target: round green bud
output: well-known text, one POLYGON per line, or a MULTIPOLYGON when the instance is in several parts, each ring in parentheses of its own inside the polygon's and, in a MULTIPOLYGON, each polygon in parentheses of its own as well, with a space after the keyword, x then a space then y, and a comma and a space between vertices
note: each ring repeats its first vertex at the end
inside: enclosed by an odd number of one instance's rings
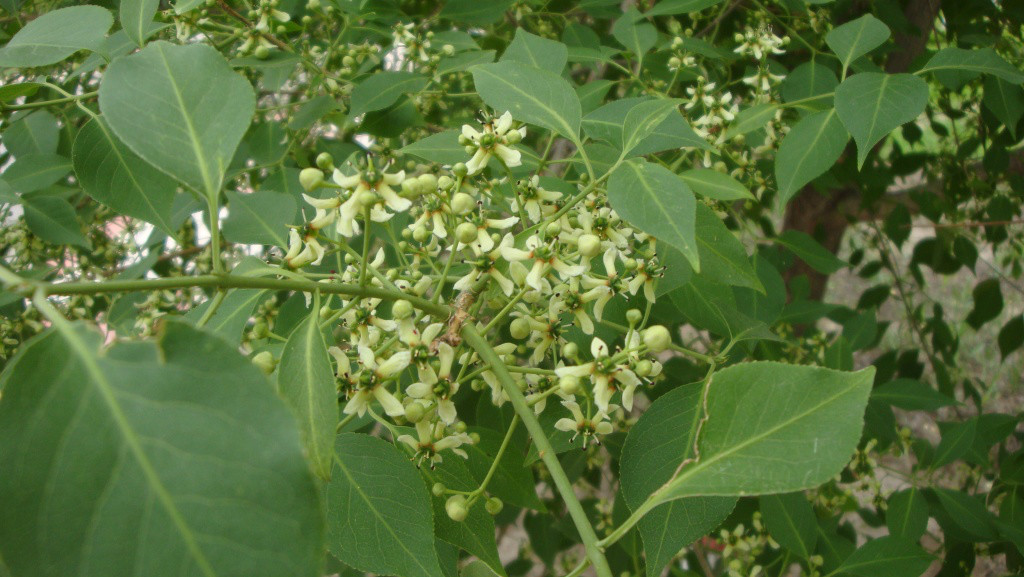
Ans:
POLYGON ((532 331, 529 322, 523 318, 515 318, 510 324, 509 328, 511 336, 515 339, 520 340, 528 338, 532 331))
POLYGON ((320 0, 308 0, 306 6, 307 10, 318 10, 321 6, 320 0))
POLYGON ((454 495, 446 501, 445 508, 446 512, 451 519, 456 522, 463 522, 466 518, 468 514, 468 508, 466 504, 466 498, 462 495, 454 495))
POLYGON ((430 232, 425 227, 421 225, 414 229, 412 235, 414 240, 420 243, 424 243, 428 240, 430 236, 430 232))
POLYGON ((466 144, 468 145, 464 145, 464 150, 466 154, 474 154, 476 150, 476 146, 471 144, 466 144))
POLYGON ((522 141, 523 136, 519 130, 510 130, 505 136, 506 141, 510 144, 517 144, 522 141))
POLYGON ((402 193, 409 197, 416 198, 421 194, 421 189, 419 181, 415 178, 408 178, 402 181, 401 186, 402 193))
POLYGON ((643 313, 639 309, 634 308, 627 310, 626 316, 627 322, 631 325, 635 325, 642 321, 643 313))
POLYGON ((445 485, 439 482, 433 485, 431 489, 432 494, 437 497, 441 497, 445 493, 446 489, 445 485))
POLYGON ((418 402, 413 402, 405 407, 405 417, 409 422, 418 423, 425 415, 425 410, 422 404, 418 402))
POLYGON ((469 244, 477 240, 478 233, 478 229, 475 224, 468 222, 463 222, 456 227, 455 235, 458 241, 464 244, 469 244))
POLYGON ((373 192, 369 191, 365 191, 360 193, 357 202, 361 207, 366 208, 373 206, 378 200, 378 195, 373 192))
POLYGON ((253 54, 257 59, 264 60, 269 58, 270 53, 269 49, 265 46, 260 45, 256 47, 253 54))
POLYGON ((472 145, 473 143, 472 139, 462 134, 460 134, 457 139, 459 145, 464 147, 472 145))
POLYGON ((443 190, 447 190, 453 186, 455 182, 452 178, 446 175, 444 175, 438 178, 438 187, 443 190))
POLYGON ((454 175, 458 177, 465 177, 468 173, 468 169, 465 163, 460 162, 452 166, 451 170, 454 175))
POLYGON ((585 234, 580 236, 578 243, 579 253, 586 258, 591 258, 600 254, 602 246, 600 238, 592 234, 585 234))
POLYGON ((668 61, 668 67, 673 69, 681 67, 682 61, 678 57, 672 56, 668 61))
POLYGON ((561 392, 570 395, 572 395, 579 391, 579 380, 576 376, 567 375, 560 378, 558 384, 561 392))
POLYGON ((497 515, 502 511, 503 507, 503 501, 496 497, 490 497, 485 504, 485 509, 489 514, 493 515, 497 515))
POLYGON ((308 15, 304 15, 301 19, 302 24, 307 26, 311 24, 313 21, 312 17, 308 15))
POLYGON ((450 44, 444 44, 442 47, 442 51, 445 55, 450 56, 454 54, 455 52, 454 46, 450 44))
POLYGON ((392 307, 392 316, 396 319, 403 319, 411 317, 414 311, 413 305, 408 300, 397 300, 392 307))
POLYGON ((426 173, 417 177, 419 184, 421 194, 424 194, 437 191, 439 179, 433 173, 426 173))
POLYGON ((458 215, 463 215, 468 213, 475 208, 476 204, 473 198, 468 194, 459 192, 454 195, 451 202, 451 208, 453 212, 458 215))
POLYGON ((272 374, 277 364, 277 362, 269 351, 264 351, 259 353, 258 353, 251 359, 252 363, 266 375, 272 374))
POLYGON ((578 357, 579 353, 579 348, 577 344, 573 342, 567 342, 562 348, 562 356, 568 358, 572 359, 578 357))
POLYGON ((629 271, 635 270, 638 266, 638 262, 634 258, 629 258, 625 260, 624 265, 626 270, 629 271))
POLYGON ((654 325, 646 329, 642 334, 644 343, 648 346, 650 351, 655 353, 663 351, 669 348, 672 343, 672 338, 668 329, 662 325, 654 325))
POLYGON ((458 421, 453 427, 457 433, 463 433, 467 431, 468 427, 468 426, 465 422, 461 421, 458 421))
POLYGON ((559 235, 562 231, 561 224, 557 221, 549 223, 545 229, 545 232, 548 237, 554 237, 559 235))
POLYGON ((469 433, 469 436, 472 441, 473 444, 479 444, 481 439, 480 435, 476 432, 471 432, 473 433, 469 433))
POLYGON ((356 63, 355 59, 351 56, 347 55, 342 58, 342 65, 349 68, 353 67, 356 63))
POLYGON ((319 169, 310 167, 302 170, 299 176, 300 183, 305 191, 309 192, 321 186, 324 181, 324 173, 319 169))
POLYGON ((321 152, 316 158, 316 165, 321 169, 325 171, 330 171, 334 169, 334 161, 333 157, 330 153, 326 152, 321 152))
POLYGON ((649 359, 644 359, 635 364, 634 371, 639 377, 646 377, 650 375, 653 370, 653 364, 649 359))

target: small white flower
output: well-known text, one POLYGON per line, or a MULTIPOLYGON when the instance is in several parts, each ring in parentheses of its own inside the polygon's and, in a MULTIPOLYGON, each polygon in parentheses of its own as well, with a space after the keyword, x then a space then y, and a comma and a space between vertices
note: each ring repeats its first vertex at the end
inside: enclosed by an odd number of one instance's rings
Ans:
POLYGON ((599 338, 595 337, 592 341, 591 351, 594 361, 580 365, 556 368, 555 372, 560 377, 568 375, 578 377, 589 377, 593 385, 594 400, 600 410, 607 411, 613 394, 622 386, 622 405, 628 410, 632 410, 634 389, 641 384, 637 376, 628 367, 626 363, 613 363, 608 346, 599 338))
POLYGON ((474 443, 472 439, 467 433, 458 433, 446 435, 446 429, 442 423, 431 424, 425 419, 416 423, 417 438, 407 434, 399 436, 397 440, 404 443, 416 451, 414 458, 417 462, 417 466, 421 466, 424 461, 428 461, 432 469, 436 463, 442 462, 441 452, 449 449, 454 453, 464 458, 468 458, 468 454, 458 447, 474 443))
POLYGON ((462 130, 463 142, 467 142, 476 148, 472 158, 466 164, 469 175, 475 175, 483 170, 492 156, 498 156, 507 167, 521 166, 521 153, 510 146, 509 132, 518 132, 517 141, 526 136, 526 128, 522 127, 514 131, 511 130, 513 120, 510 112, 506 111, 503 115, 496 120, 491 120, 483 124, 483 131, 478 131, 469 125, 463 125, 462 130))
POLYGON ((398 374, 410 364, 412 354, 408 351, 401 351, 382 361, 378 359, 370 347, 360 346, 358 350, 362 369, 356 374, 346 354, 337 347, 330 347, 329 352, 336 359, 338 366, 337 376, 346 384, 346 392, 350 397, 344 408, 344 414, 364 415, 371 402, 376 399, 389 417, 405 416, 405 409, 401 402, 384 386, 384 382, 398 374))
POLYGON ((555 424, 555 428, 562 431, 575 433, 569 442, 572 443, 581 433, 583 437, 582 447, 586 448, 588 442, 592 437, 595 443, 601 444, 596 435, 606 435, 614 431, 611 423, 607 421, 608 415, 604 409, 600 411, 591 418, 584 416, 580 407, 574 400, 564 400, 560 403, 572 412, 572 418, 561 418, 555 424))
POLYGON ((443 342, 438 345, 437 354, 440 361, 439 371, 435 372, 432 367, 428 366, 421 372, 421 381, 407 387, 406 392, 411 398, 437 401, 437 414, 443 422, 450 425, 454 423, 457 417, 456 409, 452 398, 459 390, 459 382, 452 380, 451 371, 455 355, 454 350, 448 343, 443 342))

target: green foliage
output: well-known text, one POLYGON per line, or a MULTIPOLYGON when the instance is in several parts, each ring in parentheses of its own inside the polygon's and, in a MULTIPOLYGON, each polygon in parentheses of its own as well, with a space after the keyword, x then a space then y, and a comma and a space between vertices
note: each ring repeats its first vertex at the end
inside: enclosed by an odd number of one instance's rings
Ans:
POLYGON ((1024 570, 1024 459, 1018 398, 1024 337, 1021 119, 1024 115, 1024 14, 1011 3, 880 0, 867 4, 806 0, 771 3, 712 0, 445 0, 130 0, 99 2, 0 0, 0 509, 0 575, 387 575, 425 577, 553 575, 858 576, 966 575, 996 566, 1024 570))

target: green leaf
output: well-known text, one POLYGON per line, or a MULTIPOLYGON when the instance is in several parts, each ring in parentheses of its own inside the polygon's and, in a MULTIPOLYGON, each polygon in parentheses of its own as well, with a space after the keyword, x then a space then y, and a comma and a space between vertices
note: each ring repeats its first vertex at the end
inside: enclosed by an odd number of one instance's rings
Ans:
POLYGON ((948 536, 961 540, 968 540, 974 542, 982 542, 996 540, 998 536, 994 523, 995 517, 988 509, 985 503, 976 496, 957 490, 935 487, 930 490, 937 496, 941 511, 948 517, 944 519, 940 518, 940 523, 948 536), (955 531, 955 535, 948 534, 955 531))
POLYGON ((99 104, 112 131, 138 155, 154 166, 210 198, 215 198, 221 188, 225 172, 241 139, 249 126, 255 107, 254 92, 247 80, 233 71, 219 52, 210 46, 198 44, 178 46, 157 40, 135 54, 113 60, 105 73, 99 92, 99 104))
MULTIPOLYGON (((506 451, 496 468, 488 488, 488 492, 515 506, 542 511, 546 509, 536 494, 536 483, 531 469, 524 467, 524 458, 520 452, 506 451)), ((479 484, 486 476, 503 440, 504 434, 495 430, 481 427, 474 430, 480 437, 480 441, 475 444, 461 447, 469 454, 469 459, 465 462, 479 484)))
MULTIPOLYGON (((694 439, 701 414, 700 406, 702 383, 679 386, 657 399, 630 430, 623 447, 620 463, 620 480, 623 498, 632 510, 639 508, 650 495, 670 479, 676 468, 686 459, 692 457, 694 439)), ((657 506, 643 517, 637 525, 643 541, 647 562, 647 575, 651 577, 660 575, 662 570, 680 549, 716 528, 732 510, 736 502, 736 497, 689 497, 657 506)))
POLYGON ((1019 121, 1024 112, 1024 91, 1021 87, 994 76, 989 76, 985 78, 984 87, 983 103, 1006 127, 1012 136, 1016 139, 1016 128, 1019 121))
POLYGON ((818 535, 817 518, 811 505, 802 492, 764 496, 760 498, 760 507, 766 527, 771 535, 779 544, 806 560, 814 553, 818 535))
POLYGON ((1004 359, 1011 354, 1024 345, 1024 315, 1017 315, 1009 320, 1002 328, 999 333, 997 339, 1000 351, 1000 355, 1004 359))
POLYGON ((294 420, 260 372, 246 359, 221 340, 174 320, 166 320, 158 341, 121 343, 105 348, 103 335, 82 325, 59 320, 57 327, 26 346, 5 373, 6 381, 0 411, 0 496, 5 522, 0 524, 0 552, 14 574, 60 577, 68 575, 174 576, 181 575, 319 576, 323 553, 323 519, 316 485, 302 456, 294 420))
POLYGON ((762 128, 774 118, 779 108, 778 104, 766 103, 761 103, 742 110, 739 113, 726 131, 725 137, 728 139, 736 136, 746 134, 762 128))
POLYGON ((63 198, 52 196, 30 196, 21 198, 26 223, 32 232, 46 242, 57 245, 73 245, 85 248, 90 248, 90 244, 81 231, 81 226, 77 220, 74 208, 63 198))
POLYGON ((960 458, 970 450, 977 433, 978 421, 975 417, 961 422, 953 423, 949 427, 942 430, 942 437, 936 449, 930 468, 935 469, 950 463, 960 458))
POLYGON ((479 65, 493 63, 495 59, 496 52, 493 50, 474 50, 457 53, 451 56, 443 57, 438 65, 437 74, 442 75, 464 71, 474 66, 479 65))
POLYGON ((989 321, 999 316, 1003 309, 1004 303, 999 278, 990 278, 977 283, 972 292, 974 306, 966 319, 967 323, 976 330, 989 321))
POLYGON ((657 126, 651 134, 630 151, 634 157, 677 148, 698 148, 703 150, 714 151, 714 149, 703 137, 699 136, 679 113, 671 113, 657 126))
POLYGON ((837 87, 835 97, 836 112, 856 142, 858 151, 858 168, 862 167, 871 148, 894 129, 917 118, 924 109, 928 99, 928 85, 921 77, 908 74, 888 74, 871 72, 857 74, 848 78, 837 87))
POLYGON ((608 183, 608 196, 613 208, 624 219, 641 230, 672 246, 684 254, 693 269, 700 271, 700 263, 695 236, 696 200, 689 186, 664 166, 643 161, 631 161, 622 165, 612 173, 608 183))
POLYGON ((297 202, 293 196, 271 190, 261 189, 248 195, 229 191, 224 192, 229 204, 229 213, 223 224, 224 236, 228 241, 245 244, 263 244, 287 247, 287 225, 292 224, 297 210, 297 202))
POLYGON ((625 47, 631 51, 638 66, 642 63, 644 56, 657 42, 658 34, 654 25, 649 22, 634 8, 630 8, 619 18, 614 23, 612 30, 613 37, 625 47))
POLYGON ((626 114, 622 127, 622 134, 623 152, 627 156, 655 131, 669 115, 678 112, 678 107, 683 101, 679 99, 654 99, 641 102, 630 108, 626 114))
POLYGON ((938 51, 917 74, 928 72, 947 71, 963 71, 988 74, 997 77, 1014 84, 1024 83, 1024 73, 1009 63, 991 48, 986 48, 971 50, 954 47, 948 47, 938 51))
MULTIPOLYGON (((266 295, 268 291, 259 289, 234 289, 229 291, 217 310, 204 326, 207 331, 215 333, 232 345, 238 346, 242 339, 242 334, 255 308, 266 295)), ((244 274, 266 266, 258 257, 247 256, 233 270, 233 274, 244 274)), ((185 317, 188 321, 196 323, 205 316, 207 309, 212 304, 212 300, 208 300, 188 312, 185 317)))
POLYGON ((485 103, 499 113, 510 111, 515 119, 540 126, 553 131, 574 141, 578 141, 582 114, 579 100, 570 83, 559 75, 549 71, 527 66, 517 62, 499 62, 471 68, 476 88, 485 103))
POLYGON ((354 117, 370 112, 385 109, 397 102, 403 94, 420 92, 430 82, 427 77, 416 73, 403 71, 381 72, 370 76, 361 82, 352 90, 351 99, 350 116, 354 117))
POLYGON ((783 139, 775 159, 775 169, 779 193, 779 202, 782 207, 807 184, 830 169, 840 157, 849 139, 849 135, 836 113, 835 108, 807 115, 794 125, 783 139))
POLYGON ((870 14, 865 14, 859 18, 845 23, 829 31, 826 37, 826 42, 835 54, 839 57, 842 67, 844 76, 851 63, 858 58, 868 53, 884 43, 891 35, 890 28, 870 14))
POLYGON ((710 280, 706 272, 691 278, 688 284, 669 294, 670 299, 676 307, 693 326, 727 338, 734 342, 746 340, 778 340, 777 336, 772 333, 764 323, 741 312, 734 293, 728 285, 710 280))
POLYGON ((3 171, 3 177, 14 190, 20 193, 26 193, 36 191, 51 185, 68 175, 72 168, 71 161, 63 156, 55 154, 30 154, 18 158, 3 171))
POLYGON ((38 110, 20 118, 8 126, 3 133, 3 142, 9 153, 16 158, 32 154, 55 154, 59 143, 60 131, 56 118, 46 110, 38 110))
POLYGON ((506 11, 512 7, 514 0, 491 0, 484 2, 477 0, 448 0, 441 11, 440 16, 449 20, 461 23, 480 25, 485 25, 493 23, 501 19, 506 11))
POLYGON ((835 572, 860 577, 901 576, 918 576, 923 574, 934 561, 933 557, 912 541, 892 536, 887 536, 869 541, 852 553, 835 572))
POLYGON ((279 392, 298 418, 307 457, 312 464, 314 472, 323 479, 330 480, 333 460, 332 449, 338 418, 337 390, 327 345, 319 325, 319 308, 315 306, 313 312, 290 334, 281 354, 277 375, 277 383, 279 392))
POLYGON ((874 374, 873 366, 853 374, 816 367, 791 365, 772 362, 751 362, 731 366, 715 373, 707 398, 708 419, 703 428, 699 461, 686 466, 659 497, 660 502, 693 495, 753 495, 796 491, 818 486, 833 477, 848 463, 861 434, 864 413, 874 374))
POLYGON ((431 135, 412 143, 400 149, 399 152, 415 156, 427 161, 442 164, 454 164, 460 162, 465 162, 469 160, 470 155, 466 154, 464 146, 459 145, 458 138, 460 134, 460 130, 448 130, 431 135))
POLYGON ((824 97, 803 104, 807 106, 815 106, 832 107, 832 96, 826 98, 822 95, 833 93, 839 82, 832 70, 821 64, 813 61, 801 64, 792 70, 785 78, 780 86, 783 99, 788 103, 808 99, 818 96, 824 97))
POLYGON ((698 168, 689 170, 679 174, 680 178, 689 185, 694 192, 708 198, 724 201, 745 200, 756 200, 752 193, 732 176, 710 169, 698 168))
POLYGON ((732 286, 746 287, 762 293, 764 289, 751 263, 744 246, 713 210, 702 203, 696 205, 696 236, 699 257, 702 265, 701 275, 712 281, 732 286))
POLYGON ((440 577, 441 573, 434 544, 432 512, 428 492, 414 465, 403 452, 381 439, 357 433, 342 433, 335 441, 335 462, 331 480, 326 490, 326 507, 328 514, 328 550, 342 562, 361 571, 404 577, 440 577))
POLYGON ((113 134, 101 116, 82 127, 75 140, 72 157, 76 175, 85 192, 118 213, 150 222, 169 234, 174 234, 180 222, 171 219, 177 183, 166 175, 141 159, 113 134))
MULTIPOLYGON (((647 109, 667 107, 667 104, 647 104, 651 103, 665 103, 678 101, 664 99, 656 100, 634 97, 614 100, 588 114, 582 121, 583 128, 589 137, 596 140, 603 140, 622 151, 624 143, 624 133, 635 129, 627 128, 627 118, 633 110, 642 106, 647 109)), ((639 156, 672 148, 695 147, 710 150, 710 146, 704 139, 697 135, 681 115, 670 110, 664 110, 665 115, 657 126, 631 147, 631 156, 639 156)), ((632 116, 632 120, 636 121, 642 117, 640 112, 632 116)))
POLYGON ((786 247, 815 270, 824 274, 829 275, 849 266, 846 262, 838 258, 809 235, 803 232, 792 229, 788 229, 774 239, 775 243, 786 247))
POLYGON ((724 0, 661 0, 654 5, 646 14, 646 16, 652 16, 676 14, 686 14, 703 10, 721 3, 724 0))
POLYGON ((517 28, 514 38, 500 58, 500 62, 519 62, 532 67, 560 74, 568 61, 568 49, 565 44, 529 33, 524 28, 517 28))
POLYGON ((933 388, 919 381, 911 379, 897 379, 876 388, 871 395, 872 400, 888 404, 906 410, 934 411, 940 408, 958 404, 955 400, 940 393, 933 388))
POLYGON ((122 27, 130 39, 140 47, 144 46, 147 39, 153 27, 153 19, 159 7, 159 0, 121 0, 120 4, 119 17, 122 27))
POLYGON ((34 67, 50 65, 59 62, 82 49, 95 49, 102 41, 113 23, 113 17, 109 11, 98 6, 85 5, 58 9, 48 12, 26 24, 0 51, 0 67, 34 67))
POLYGON ((927 501, 917 487, 912 486, 890 496, 888 500, 888 507, 886 511, 886 524, 892 536, 915 542, 925 533, 929 517, 927 501))

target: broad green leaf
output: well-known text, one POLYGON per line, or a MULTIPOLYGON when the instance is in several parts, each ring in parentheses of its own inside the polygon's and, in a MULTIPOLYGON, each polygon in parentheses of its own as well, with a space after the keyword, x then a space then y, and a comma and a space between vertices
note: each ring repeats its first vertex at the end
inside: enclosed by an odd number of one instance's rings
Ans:
POLYGON ((636 148, 656 130, 664 121, 670 115, 678 112, 678 106, 683 102, 678 99, 654 99, 641 102, 635 106, 631 107, 626 114, 622 128, 622 135, 623 151, 626 156, 630 156, 632 151, 636 148))
POLYGON ((788 229, 774 239, 775 243, 784 246, 814 269, 824 274, 832 274, 849 266, 846 262, 839 259, 832 253, 826 249, 811 236, 798 230, 788 229))
POLYGON ((732 286, 746 287, 762 293, 764 289, 751 263, 744 246, 713 210, 702 203, 696 205, 696 238, 698 246, 698 252, 702 266, 701 275, 708 280, 732 286))
MULTIPOLYGON (((622 494, 628 506, 634 511, 642 505, 648 496, 669 480, 675 470, 683 460, 691 457, 698 423, 702 413, 700 407, 702 383, 695 383, 678 387, 658 398, 630 430, 623 447, 620 462, 620 479, 622 494)), ((660 574, 665 565, 685 546, 716 528, 732 510, 736 502, 736 497, 691 497, 659 505, 645 515, 637 525, 643 541, 647 564, 647 575, 652 577, 660 574)))
POLYGON ((223 232, 226 239, 232 242, 247 244, 263 244, 287 247, 287 224, 298 224, 293 221, 297 207, 296 199, 290 195, 270 190, 262 189, 252 193, 244 194, 229 191, 225 192, 228 202, 229 213, 223 224, 223 232))
POLYGON ((808 559, 814 552, 818 535, 818 524, 813 508, 802 492, 761 496, 760 507, 766 527, 773 538, 781 545, 804 559, 808 559))
POLYGON ((447 130, 416 141, 400 149, 399 152, 415 156, 427 161, 442 164, 452 164, 469 161, 470 156, 465 151, 464 146, 459 145, 458 140, 461 131, 455 130, 447 130))
POLYGON ((495 59, 496 52, 493 50, 475 50, 471 51, 460 52, 448 57, 443 57, 438 65, 437 74, 441 75, 464 71, 474 66, 479 65, 493 63, 495 59))
POLYGON ((57 63, 82 49, 94 49, 100 44, 113 23, 113 17, 109 11, 98 6, 86 5, 58 9, 46 13, 26 24, 0 51, 0 67, 36 67, 57 63))
MULTIPOLYGON (((630 120, 635 121, 641 119, 643 110, 667 108, 669 103, 676 100, 653 100, 636 97, 613 100, 588 114, 582 121, 583 129, 591 139, 603 140, 622 151, 624 143, 624 134, 636 129, 627 127, 627 117, 631 115, 634 109, 640 109, 630 120)), ((632 146, 630 152, 631 156, 639 156, 672 148, 697 147, 710 150, 711 148, 704 139, 695 133, 681 115, 670 110, 663 110, 665 114, 660 122, 632 146)))
POLYGON ((373 74, 361 82, 352 90, 351 99, 350 116, 354 117, 370 112, 385 109, 398 101, 403 94, 420 92, 430 82, 427 77, 416 73, 403 71, 391 71, 373 74))
POLYGON ((0 203, 10 204, 12 205, 21 203, 21 199, 14 191, 6 181, 0 178, 0 203))
POLYGON ((860 437, 864 413, 874 374, 873 366, 853 374, 816 367, 791 365, 772 362, 751 362, 731 366, 715 373, 707 398, 708 419, 703 428, 698 461, 684 467, 659 498, 659 502, 695 495, 754 495, 796 491, 818 486, 833 477, 848 463, 860 437))
POLYGON ((144 46, 149 34, 153 27, 153 19, 159 7, 159 0, 121 0, 120 4, 119 17, 122 27, 130 39, 140 47, 144 46))
POLYGON ((323 520, 317 488, 302 454, 294 419, 253 364, 219 339, 174 320, 166 320, 158 340, 103 346, 103 336, 94 330, 61 320, 56 327, 31 343, 7 369, 0 414, 0 498, 5 520, 0 523, 0 552, 14 574, 62 577, 67 575, 160 577, 181 575, 318 576, 323 558, 323 520))
POLYGON ((335 459, 332 477, 325 494, 328 523, 328 550, 342 562, 360 571, 405 577, 442 577, 434 544, 433 521, 429 494, 414 465, 403 452, 384 440, 359 433, 343 433, 337 437, 334 445, 335 459))
POLYGON ((471 68, 476 88, 484 102, 499 114, 510 110, 515 119, 540 126, 553 131, 574 141, 578 140, 582 113, 579 100, 569 82, 557 74, 514 62, 499 62, 471 68))
POLYGON ((3 143, 9 153, 16 158, 32 154, 55 154, 59 143, 60 131, 56 118, 46 110, 38 110, 20 118, 9 125, 3 133, 3 143))
POLYGON ((725 201, 743 200, 747 199, 754 200, 755 198, 745 186, 731 176, 711 169, 698 168, 689 170, 679 174, 680 178, 689 185, 694 192, 708 198, 725 201))
POLYGON ((1017 315, 1009 320, 1001 329, 997 339, 1000 351, 1001 358, 1004 359, 1024 345, 1024 315, 1017 315))
POLYGON ((710 280, 706 273, 692 277, 687 284, 669 294, 670 300, 690 324, 697 328, 704 329, 735 342, 746 340, 780 340, 762 321, 748 316, 742 312, 733 292, 728 285, 710 280))
POLYGON ((701 270, 695 235, 696 199, 686 183, 665 167, 643 161, 631 161, 622 165, 612 173, 608 185, 608 197, 612 206, 621 217, 641 230, 672 246, 684 254, 694 270, 701 270))
POLYGON ((724 0, 660 0, 645 14, 648 16, 652 16, 676 14, 685 14, 700 11, 711 7, 721 3, 724 0))
POLYGON ((19 82, 17 83, 7 84, 0 87, 0 102, 9 102, 23 96, 32 96, 44 85, 37 82, 19 82))
MULTIPOLYGON (((238 346, 242 339, 242 334, 254 310, 261 300, 266 296, 268 291, 260 289, 234 289, 229 291, 216 311, 203 327, 207 331, 215 333, 234 346, 238 346)), ((266 266, 258 257, 249 256, 244 258, 232 271, 236 274, 245 274, 266 266)), ((186 320, 196 323, 205 316, 206 311, 213 301, 209 300, 189 311, 185 316, 186 320)))
POLYGON ((946 427, 942 427, 942 436, 929 468, 934 469, 950 463, 960 458, 969 451, 976 437, 978 425, 978 418, 972 418, 961 422, 945 423, 946 427))
POLYGON ((843 563, 837 571, 838 573, 860 577, 921 576, 935 559, 913 541, 891 536, 886 536, 869 541, 852 553, 843 563))
POLYGON ((934 411, 940 408, 958 404, 955 400, 939 392, 932 387, 914 379, 897 379, 876 388, 871 395, 872 400, 888 404, 906 410, 934 411))
POLYGON ((255 96, 252 88, 244 78, 233 71, 219 52, 210 46, 198 44, 179 46, 156 40, 137 53, 114 60, 105 73, 99 92, 99 104, 111 129, 131 149, 149 163, 210 198, 216 197, 221 188, 225 172, 241 139, 249 126, 255 107, 255 96), (160 102, 159 107, 153 104, 156 97, 160 102))
POLYGON ((532 67, 560 74, 567 62, 568 56, 568 49, 563 43, 538 36, 530 33, 522 28, 518 28, 512 41, 501 56, 500 61, 505 62, 519 62, 532 67))
POLYGON ((761 103, 742 110, 739 113, 726 131, 725 138, 731 138, 739 135, 746 134, 761 129, 774 118, 779 109, 778 104, 768 103, 761 103))
POLYGON ((514 3, 514 0, 491 0, 484 2, 477 0, 449 0, 441 10, 440 16, 455 22, 480 25, 485 25, 493 23, 502 18, 506 10, 510 9, 514 3))
POLYGON ((892 536, 916 542, 923 535, 926 530, 929 517, 927 501, 917 487, 911 487, 895 493, 889 497, 886 513, 886 524, 892 536))
POLYGON ((845 23, 829 31, 826 37, 826 42, 841 62, 844 76, 851 63, 858 58, 870 52, 885 42, 891 35, 889 28, 882 22, 870 14, 865 14, 859 18, 845 23))
POLYGON ((83 126, 76 137, 72 157, 76 175, 85 192, 118 213, 150 222, 169 234, 173 234, 180 222, 171 218, 177 185, 175 181, 140 158, 134 153, 113 134, 103 118, 99 117, 83 126))
POLYGON ((972 290, 972 295, 974 306, 965 320, 970 326, 976 330, 989 321, 996 318, 1003 310, 1004 302, 999 278, 989 278, 978 283, 972 290))
POLYGON ((658 34, 654 25, 649 22, 635 8, 631 8, 615 21, 612 30, 612 34, 616 40, 633 53, 633 59, 639 67, 646 54, 657 42, 658 34))
POLYGON ((667 117, 657 126, 651 134, 630 151, 634 157, 677 148, 698 148, 702 150, 714 151, 713 147, 702 137, 697 134, 680 113, 669 113, 667 117))
POLYGON ((632 97, 613 100, 589 113, 582 121, 582 126, 587 135, 592 139, 605 141, 621 150, 623 146, 623 134, 625 130, 625 119, 630 110, 647 100, 639 97, 632 97))
POLYGON ((998 536, 994 523, 995 517, 988 509, 986 503, 978 496, 961 491, 937 487, 930 489, 938 499, 940 507, 940 513, 944 513, 946 518, 938 517, 941 525, 947 536, 958 540, 974 542, 982 542, 995 540, 998 536))
POLYGON ((921 77, 908 74, 889 74, 872 72, 856 74, 848 78, 837 87, 835 97, 836 112, 857 144, 858 156, 858 168, 862 167, 867 156, 873 146, 896 128, 917 118, 924 109, 928 99, 928 85, 921 77))
POLYGON ((22 198, 21 203, 24 209, 25 222, 32 233, 48 243, 59 245, 73 245, 85 248, 90 248, 90 244, 87 238, 83 235, 73 207, 63 198, 52 196, 27 196, 22 198))
POLYGON ((917 74, 928 72, 955 71, 962 71, 992 75, 1014 84, 1024 83, 1024 74, 1017 68, 1010 64, 991 48, 986 48, 971 50, 954 47, 947 47, 938 51, 917 74))
POLYGON ((42 189, 55 183, 68 175, 72 168, 72 162, 62 155, 38 153, 25 155, 18 158, 3 171, 2 176, 13 189, 20 193, 27 193, 42 189))
POLYGON ((290 335, 282 351, 277 373, 277 382, 279 393, 298 417, 307 457, 313 465, 314 472, 323 479, 330 480, 333 463, 332 450, 338 418, 337 390, 327 345, 319 325, 319 308, 315 307, 313 311, 290 335))
POLYGON ((775 169, 778 185, 780 206, 783 206, 807 184, 830 169, 840 157, 850 136, 833 108, 808 115, 797 122, 783 139, 775 159, 775 169))
POLYGON ((809 107, 818 107, 827 108, 832 106, 832 97, 823 95, 833 93, 839 82, 832 70, 821 64, 811 61, 799 65, 785 77, 780 88, 784 100, 788 103, 809 99, 819 96, 823 97, 802 104, 809 107))
POLYGON ((1018 85, 1013 84, 995 76, 987 76, 984 82, 984 90, 983 103, 1006 127, 1012 136, 1016 139, 1016 128, 1019 121, 1024 112, 1024 90, 1018 85))

